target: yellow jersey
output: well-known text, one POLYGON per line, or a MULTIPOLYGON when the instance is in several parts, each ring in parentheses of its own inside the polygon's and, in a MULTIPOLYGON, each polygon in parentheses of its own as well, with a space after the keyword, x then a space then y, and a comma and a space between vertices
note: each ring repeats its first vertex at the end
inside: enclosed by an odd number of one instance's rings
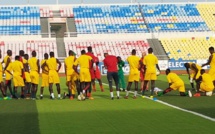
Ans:
POLYGON ((199 65, 195 63, 191 63, 190 61, 189 66, 190 64, 190 69, 194 71, 196 70, 192 67, 192 64, 196 64, 195 65, 197 68, 199 72, 202 68, 201 67, 201 65, 200 67, 199 65))
POLYGON ((38 71, 38 67, 37 62, 38 59, 35 57, 33 57, 28 60, 29 66, 31 71, 38 71))
POLYGON ((23 63, 19 61, 15 60, 17 61, 12 62, 8 67, 7 69, 8 71, 12 70, 14 75, 15 75, 19 76, 17 75, 21 76, 22 75, 23 63))
MULTIPOLYGON (((6 55, 8 56, 5 56, 3 60, 6 67, 6 64, 9 57, 10 59, 10 56, 6 55)), ((8 63, 10 64, 12 62, 8 63)), ((7 68, 6 69, 7 71, 7 68)), ((10 70, 9 69, 9 71, 10 71, 10 70)), ((8 66, 9 66, 9 65, 8 65, 8 66)))
POLYGON ((50 70, 57 70, 57 59, 53 57, 51 58, 49 58, 46 62, 49 69, 50 70))
MULTIPOLYGON (((43 70, 42 68, 42 73, 48 74, 46 73, 49 71, 48 66, 45 66, 43 70), (44 71, 45 68, 46 71, 44 71)), ((47 60, 48 59, 43 59, 40 64, 43 65, 47 60)))
POLYGON ((69 70, 73 70, 73 65, 75 61, 75 57, 74 56, 70 56, 66 58, 65 61, 66 68, 64 68, 68 71, 69 70))
POLYGON ((132 55, 128 57, 127 60, 129 64, 130 68, 130 70, 134 70, 138 69, 139 65, 140 58, 138 56, 132 55))
POLYGON ((149 54, 145 56, 143 60, 143 63, 146 67, 146 73, 156 73, 156 64, 158 64, 158 60, 156 56, 152 54, 149 54))
POLYGON ((89 69, 90 68, 89 64, 90 66, 90 62, 92 59, 90 56, 86 55, 81 55, 75 62, 74 64, 75 66, 80 65, 80 68, 88 68, 89 69))
POLYGON ((210 63, 210 69, 215 70, 215 53, 212 54, 213 56, 210 63))
POLYGON ((167 79, 169 83, 174 83, 183 82, 181 78, 175 73, 170 72, 167 76, 167 79))
POLYGON ((203 83, 209 87, 212 88, 214 88, 213 81, 212 77, 210 77, 212 76, 206 73, 205 72, 202 76, 202 83, 203 83))

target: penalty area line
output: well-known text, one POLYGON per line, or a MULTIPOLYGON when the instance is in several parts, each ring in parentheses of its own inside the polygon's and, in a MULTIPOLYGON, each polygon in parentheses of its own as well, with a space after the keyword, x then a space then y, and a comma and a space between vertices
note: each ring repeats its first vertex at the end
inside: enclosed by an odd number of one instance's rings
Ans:
MULTIPOLYGON (((154 100, 159 103, 173 108, 178 110, 192 114, 203 118, 211 121, 215 122, 215 118, 214 118, 201 114, 200 113, 185 109, 179 107, 168 103, 160 100, 154 100)), ((153 100, 153 99, 147 96, 145 96, 146 99, 153 100)), ((108 84, 104 83, 101 84, 108 86, 108 84)), ((134 94, 134 92, 131 91, 129 92, 134 94)), ((143 95, 137 94, 138 96, 142 96, 143 95)), ((114 85, 113 87, 115 87, 114 85)))

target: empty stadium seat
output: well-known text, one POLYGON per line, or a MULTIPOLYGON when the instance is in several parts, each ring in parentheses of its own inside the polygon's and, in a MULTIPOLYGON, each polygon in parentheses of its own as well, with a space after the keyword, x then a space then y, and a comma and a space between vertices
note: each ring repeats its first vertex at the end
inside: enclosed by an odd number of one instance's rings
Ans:
POLYGON ((23 6, 19 7, 17 6, 14 6, 10 7, 0 7, 0 35, 16 35, 35 34, 40 34, 40 14, 39 7, 31 6, 23 6))
POLYGON ((133 33, 144 32, 148 32, 147 28, 140 12, 138 5, 102 5, 100 6, 83 6, 73 7, 73 11, 75 19, 76 28, 78 33, 85 34, 96 33, 94 34, 101 33, 133 33))
POLYGON ((8 49, 12 50, 13 54, 12 56, 12 60, 14 60, 15 56, 19 54, 19 50, 24 50, 25 54, 26 52, 31 58, 31 53, 34 49, 37 53, 37 58, 41 59, 45 58, 43 57, 44 53, 48 53, 48 55, 50 51, 54 51, 55 52, 55 56, 58 57, 57 53, 56 44, 56 40, 54 39, 44 40, 40 39, 42 40, 27 40, 9 41, 4 41, 0 42, 0 49, 5 53, 2 53, 3 58, 5 55, 6 57, 6 53, 8 49))
POLYGON ((141 6, 141 8, 143 13, 145 18, 144 18, 148 24, 148 28, 153 32, 159 32, 157 31, 167 32, 171 32, 178 31, 183 32, 192 31, 190 32, 197 31, 208 31, 209 29, 196 7, 198 5, 194 4, 145 4, 141 6))
POLYGON ((68 51, 71 50, 72 50, 77 53, 77 56, 80 56, 81 53, 80 53, 82 49, 84 49, 86 50, 88 46, 92 46, 94 55, 98 57, 101 62, 104 58, 103 55, 106 51, 107 52, 110 54, 123 57, 121 58, 125 60, 130 54, 131 56, 131 51, 132 49, 136 49, 137 51, 137 55, 140 56, 141 56, 142 51, 146 51, 149 47, 149 45, 145 40, 139 39, 141 40, 123 40, 117 41, 111 40, 113 41, 107 40, 101 40, 83 41, 77 41, 65 40, 65 47, 68 57, 68 51))
POLYGON ((190 38, 180 38, 164 39, 160 39, 164 49, 169 57, 170 59, 174 59, 176 60, 180 59, 187 60, 206 59, 208 59, 209 55, 210 55, 208 49, 209 47, 214 46, 215 48, 215 37, 194 37, 190 38))

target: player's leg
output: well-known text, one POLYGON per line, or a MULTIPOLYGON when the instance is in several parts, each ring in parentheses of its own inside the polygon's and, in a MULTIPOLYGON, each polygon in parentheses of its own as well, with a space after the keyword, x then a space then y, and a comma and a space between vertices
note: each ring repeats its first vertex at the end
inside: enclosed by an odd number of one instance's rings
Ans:
POLYGON ((96 90, 95 79, 92 79, 92 83, 93 91, 96 92, 96 90))
POLYGON ((17 87, 14 86, 13 89, 14 90, 13 93, 13 98, 18 99, 17 94, 17 87))
POLYGON ((123 98, 128 99, 129 94, 130 90, 131 87, 133 82, 130 82, 129 80, 127 87, 126 96, 123 98))
POLYGON ((144 80, 143 88, 142 93, 142 95, 146 95, 145 94, 146 87, 149 81, 148 80, 144 80))
POLYGON ((56 83, 56 86, 58 94, 58 99, 61 99, 61 91, 60 84, 58 83, 56 83))
POLYGON ((40 99, 43 99, 43 92, 44 88, 45 87, 41 86, 40 91, 40 99))
POLYGON ((31 83, 32 87, 31 85, 31 98, 34 99, 35 99, 35 91, 36 85, 33 83, 31 83))
POLYGON ((112 75, 113 78, 115 83, 117 95, 117 99, 119 99, 120 95, 120 93, 119 89, 120 91, 119 86, 119 80, 118 73, 117 72, 113 72, 112 75))
POLYGON ((158 92, 158 96, 161 96, 167 93, 172 91, 173 89, 170 87, 166 88, 164 91, 158 92))
POLYGON ((13 95, 11 83, 11 80, 6 80, 5 83, 4 87, 5 89, 5 93, 7 93, 7 86, 11 95, 12 97, 13 95))
POLYGON ((54 99, 55 97, 54 98, 53 87, 53 83, 49 83, 49 87, 50 95, 50 99, 54 99))
POLYGON ((113 76, 112 78, 112 72, 107 72, 107 78, 109 86, 110 93, 111 97, 111 99, 114 99, 113 90, 112 84, 112 80, 113 76))
POLYGON ((135 86, 134 99, 136 99, 138 88, 138 81, 134 81, 135 85, 135 86))
POLYGON ((155 94, 154 93, 155 84, 155 80, 151 80, 151 95, 155 94))
POLYGON ((2 93, 2 97, 3 95, 4 99, 7 99, 8 98, 6 94, 4 89, 4 85, 3 82, 0 82, 0 89, 2 93))
POLYGON ((76 87, 78 94, 79 96, 81 92, 82 92, 80 86, 80 82, 77 78, 77 80, 75 80, 76 87))
POLYGON ((97 79, 98 83, 99 81, 99 87, 100 85, 101 92, 105 92, 104 91, 103 85, 101 79, 97 79))

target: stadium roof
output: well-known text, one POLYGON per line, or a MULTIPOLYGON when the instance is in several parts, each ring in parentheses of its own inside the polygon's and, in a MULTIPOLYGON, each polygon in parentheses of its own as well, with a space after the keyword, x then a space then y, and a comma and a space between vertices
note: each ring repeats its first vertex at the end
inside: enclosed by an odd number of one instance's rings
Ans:
MULTIPOLYGON (((47 4, 57 4, 55 3, 63 4, 80 4, 82 2, 86 4, 94 4, 111 3, 130 3, 131 1, 135 2, 146 3, 157 3, 166 2, 171 3, 173 2, 173 0, 1 0, 1 5, 23 5, 30 4, 35 5, 42 4, 40 5, 47 4)), ((174 3, 175 2, 203 2, 207 1, 210 2, 214 2, 214 0, 174 0, 174 3)))

